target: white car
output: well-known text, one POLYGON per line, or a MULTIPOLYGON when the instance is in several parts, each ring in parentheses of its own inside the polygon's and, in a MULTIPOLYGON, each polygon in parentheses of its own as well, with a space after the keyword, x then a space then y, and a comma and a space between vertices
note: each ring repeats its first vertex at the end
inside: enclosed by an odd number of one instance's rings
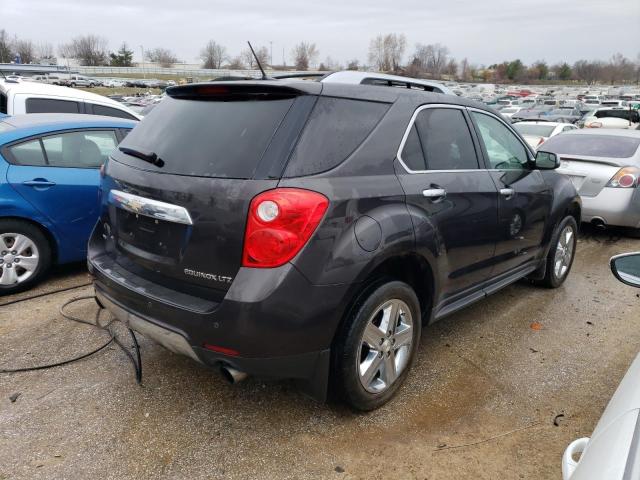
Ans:
POLYGON ((561 162, 557 171, 569 176, 582 200, 582 221, 592 223, 600 227, 612 226, 627 227, 629 235, 636 237, 640 236, 640 162, 640 130, 589 129, 578 129, 550 138, 539 150, 556 154, 561 162))
POLYGON ((18 82, 0 80, 0 113, 8 115, 14 115, 30 113, 81 113, 108 116, 141 121, 142 117, 120 103, 103 96, 88 92, 65 87, 35 82, 22 81, 18 82))
POLYGON ((621 129, 636 129, 640 123, 640 112, 624 107, 609 107, 605 108, 598 108, 583 117, 584 128, 598 128, 621 129))
POLYGON ((509 119, 511 119, 514 114, 519 112, 524 109, 522 108, 524 107, 514 106, 508 106, 499 110, 499 113, 503 116, 509 119))
MULTIPOLYGON (((562 470, 563 480, 636 480, 640 478, 640 381, 640 354, 633 362, 609 403, 593 432, 591 438, 581 438, 571 443, 565 451, 562 460, 562 470), (579 454, 579 460, 574 459, 579 454)), ((640 287, 640 252, 615 256, 611 260, 611 269, 618 280, 630 286, 640 287)))
POLYGON ((525 121, 514 123, 513 127, 522 135, 525 140, 533 149, 537 149, 541 145, 550 138, 561 133, 575 130, 578 128, 571 124, 556 122, 533 121, 525 121))
POLYGON ((125 83, 122 81, 115 79, 108 79, 103 82, 103 83, 105 87, 116 88, 124 87, 125 83))

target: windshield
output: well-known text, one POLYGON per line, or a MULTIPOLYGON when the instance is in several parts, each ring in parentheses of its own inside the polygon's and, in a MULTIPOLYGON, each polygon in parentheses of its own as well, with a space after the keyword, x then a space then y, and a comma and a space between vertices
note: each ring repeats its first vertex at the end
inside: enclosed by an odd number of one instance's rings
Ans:
POLYGON ((640 145, 640 138, 635 138, 610 135, 577 135, 566 134, 553 137, 544 144, 544 150, 554 153, 581 156, 605 157, 614 158, 628 158, 634 155, 640 145))
POLYGON ((552 133, 556 126, 541 125, 537 124, 526 124, 518 123, 514 125, 514 126, 517 131, 523 135, 539 136, 544 137, 550 137, 552 133))

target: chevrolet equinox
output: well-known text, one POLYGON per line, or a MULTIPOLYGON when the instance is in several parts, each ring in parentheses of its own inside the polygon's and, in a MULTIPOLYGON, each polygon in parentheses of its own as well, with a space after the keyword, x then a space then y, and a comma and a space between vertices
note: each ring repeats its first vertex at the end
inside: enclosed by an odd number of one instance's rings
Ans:
POLYGON ((387 402, 403 383, 416 356, 422 325, 432 323, 524 277, 548 287, 559 287, 567 277, 573 262, 581 203, 570 180, 554 171, 559 161, 551 152, 534 154, 510 125, 488 107, 462 98, 410 89, 307 81, 267 80, 185 85, 167 89, 167 96, 126 138, 104 168, 101 191, 102 213, 90 240, 88 258, 99 303, 132 328, 168 348, 209 366, 220 366, 231 379, 250 375, 294 379, 302 390, 322 400, 331 392, 357 410, 371 410, 387 402))

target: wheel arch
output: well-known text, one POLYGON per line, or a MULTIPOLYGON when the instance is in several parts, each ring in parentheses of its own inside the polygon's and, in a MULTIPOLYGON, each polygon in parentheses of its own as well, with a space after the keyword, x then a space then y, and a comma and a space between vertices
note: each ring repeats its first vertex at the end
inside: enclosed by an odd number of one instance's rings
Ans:
POLYGON ((10 216, 6 216, 0 217, 0 220, 10 220, 19 221, 30 224, 40 230, 47 240, 51 249, 51 260, 53 264, 57 263, 59 258, 59 243, 57 238, 51 229, 45 225, 28 217, 24 217, 14 215, 10 216))

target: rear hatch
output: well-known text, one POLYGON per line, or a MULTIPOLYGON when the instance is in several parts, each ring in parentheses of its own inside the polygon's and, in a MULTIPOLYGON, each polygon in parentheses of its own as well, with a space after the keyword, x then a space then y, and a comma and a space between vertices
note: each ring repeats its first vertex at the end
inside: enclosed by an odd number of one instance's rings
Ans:
POLYGON ((294 87, 282 82, 264 81, 193 85, 168 89, 168 95, 126 138, 108 164, 103 190, 109 201, 109 224, 108 228, 116 241, 116 261, 120 266, 145 279, 178 290, 193 292, 193 286, 201 287, 202 296, 215 299, 224 295, 241 265, 244 230, 250 201, 258 193, 276 187, 297 138, 322 88, 321 84, 313 82, 297 82, 294 87))

